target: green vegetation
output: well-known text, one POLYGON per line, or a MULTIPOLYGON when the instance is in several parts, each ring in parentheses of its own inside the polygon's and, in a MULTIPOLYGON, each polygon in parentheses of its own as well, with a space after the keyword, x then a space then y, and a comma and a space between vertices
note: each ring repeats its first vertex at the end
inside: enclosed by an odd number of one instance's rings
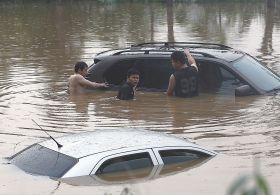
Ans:
POLYGON ((262 176, 258 173, 254 173, 253 175, 249 175, 243 176, 237 179, 230 188, 228 194, 229 195, 270 195, 270 189, 269 191, 268 185, 263 176, 262 176))

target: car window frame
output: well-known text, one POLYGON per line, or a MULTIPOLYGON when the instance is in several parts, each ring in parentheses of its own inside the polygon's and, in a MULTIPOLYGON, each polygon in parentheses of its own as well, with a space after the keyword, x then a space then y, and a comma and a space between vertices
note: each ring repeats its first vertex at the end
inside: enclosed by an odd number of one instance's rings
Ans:
POLYGON ((169 146, 167 147, 156 147, 151 150, 153 150, 155 155, 158 160, 160 165, 164 165, 164 163, 160 154, 160 151, 165 150, 191 150, 200 152, 208 154, 211 156, 216 155, 216 153, 214 153, 205 149, 200 148, 196 147, 188 146, 169 146))
POLYGON ((102 165, 105 161, 118 157, 129 155, 131 154, 144 153, 146 152, 149 153, 151 159, 153 164, 153 169, 158 165, 159 165, 158 159, 156 157, 152 149, 143 149, 139 150, 134 150, 123 152, 118 153, 109 155, 107 155, 102 158, 96 163, 95 164, 93 168, 89 174, 90 175, 95 175, 97 171, 102 165))

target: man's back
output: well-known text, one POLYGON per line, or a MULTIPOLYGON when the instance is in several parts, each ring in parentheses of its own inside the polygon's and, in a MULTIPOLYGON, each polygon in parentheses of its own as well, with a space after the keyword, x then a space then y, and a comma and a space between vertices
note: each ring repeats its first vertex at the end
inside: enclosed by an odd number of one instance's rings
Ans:
POLYGON ((198 74, 196 68, 193 66, 189 66, 182 69, 175 71, 173 75, 174 75, 176 81, 175 90, 174 88, 175 96, 180 97, 190 97, 197 96, 198 94, 198 74))

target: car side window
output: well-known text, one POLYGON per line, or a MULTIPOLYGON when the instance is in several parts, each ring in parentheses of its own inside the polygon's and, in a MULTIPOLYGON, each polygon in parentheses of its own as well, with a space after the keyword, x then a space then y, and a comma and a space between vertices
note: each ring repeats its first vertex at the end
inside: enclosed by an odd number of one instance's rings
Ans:
POLYGON ((120 85, 126 81, 127 71, 129 69, 135 64, 135 60, 134 59, 130 59, 128 60, 121 60, 112 65, 109 69, 105 71, 103 76, 108 83, 116 85, 120 85))
POLYGON ((234 94, 234 89, 243 83, 232 73, 221 65, 222 64, 211 62, 207 62, 203 61, 205 62, 200 62, 199 73, 199 82, 200 90, 203 91, 209 92, 210 91, 221 94, 234 94))
POLYGON ((158 58, 150 58, 148 59, 135 59, 121 60, 112 65, 108 70, 106 70, 103 76, 108 83, 115 85, 120 85, 127 80, 126 79, 127 70, 132 67, 137 69, 140 73, 140 78, 138 86, 139 89, 151 89, 151 88, 159 90, 166 90, 168 85, 169 77, 174 71, 169 58, 164 59, 158 58))
POLYGON ((235 80, 236 79, 234 75, 227 70, 221 67, 220 68, 220 69, 223 81, 224 80, 235 80))
POLYGON ((102 164, 98 170, 97 169, 96 175, 122 172, 136 170, 147 168, 151 168, 153 167, 153 163, 151 158, 148 152, 143 152, 145 153, 141 153, 126 155, 117 157, 107 160, 102 164))
POLYGON ((165 90, 167 89, 170 76, 174 71, 174 70, 171 64, 171 60, 169 58, 163 59, 159 58, 155 58, 153 59, 140 59, 136 61, 135 68, 139 70, 140 72, 140 79, 138 87, 141 88, 151 88, 161 90, 165 90))
POLYGON ((201 152, 197 151, 182 149, 174 149, 170 150, 163 150, 159 151, 159 153, 162 159, 164 164, 173 164, 178 163, 195 160, 201 158, 209 157, 210 156, 206 154, 201 152))
POLYGON ((195 150, 186 148, 177 148, 173 147, 171 148, 160 148, 157 150, 162 160, 163 164, 164 164, 159 173, 159 175, 168 175, 187 170, 194 168, 208 161, 212 156, 202 151, 195 150))

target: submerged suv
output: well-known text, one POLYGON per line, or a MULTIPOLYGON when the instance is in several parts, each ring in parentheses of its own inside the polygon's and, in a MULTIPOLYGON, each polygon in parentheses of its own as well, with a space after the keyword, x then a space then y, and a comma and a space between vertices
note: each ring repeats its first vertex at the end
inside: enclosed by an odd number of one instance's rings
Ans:
POLYGON ((210 93, 231 94, 241 96, 260 94, 272 94, 280 89, 280 76, 253 57, 246 53, 221 44, 186 42, 153 42, 151 43, 145 43, 134 45, 128 48, 111 50, 99 53, 94 57, 94 62, 89 68, 87 78, 92 81, 99 82, 108 82, 112 87, 121 85, 126 79, 126 74, 128 69, 133 67, 139 70, 140 73, 139 90, 160 91, 164 91, 167 89, 170 75, 174 72, 171 62, 170 56, 173 51, 188 48, 195 59, 197 63, 199 71, 199 80, 200 92, 210 93))

